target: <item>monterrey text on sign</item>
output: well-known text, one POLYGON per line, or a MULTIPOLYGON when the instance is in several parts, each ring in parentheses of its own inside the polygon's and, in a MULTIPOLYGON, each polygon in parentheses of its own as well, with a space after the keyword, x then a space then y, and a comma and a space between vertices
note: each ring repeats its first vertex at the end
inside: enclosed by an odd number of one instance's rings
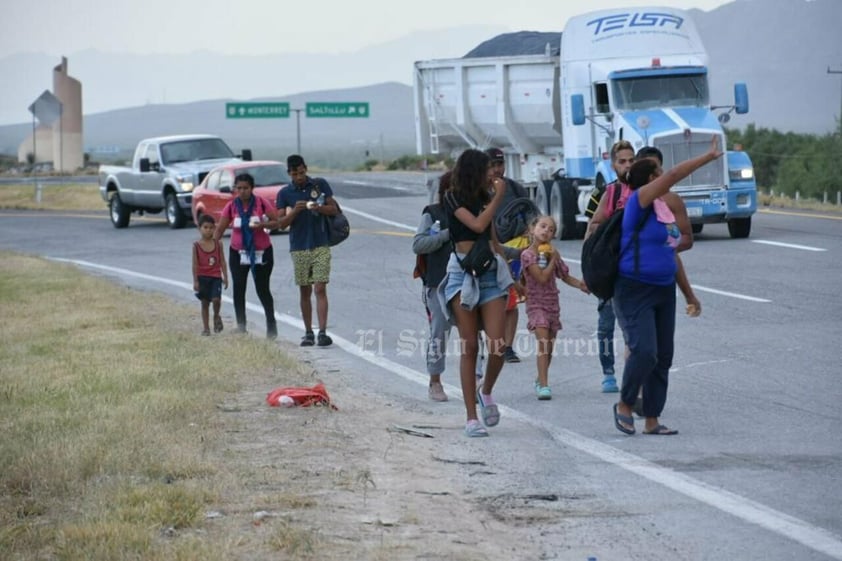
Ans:
POLYGON ((270 102, 262 103, 232 102, 226 104, 226 118, 288 118, 290 111, 289 102, 270 102))
POLYGON ((308 102, 306 105, 306 113, 307 117, 336 117, 365 118, 369 117, 369 102, 308 102))

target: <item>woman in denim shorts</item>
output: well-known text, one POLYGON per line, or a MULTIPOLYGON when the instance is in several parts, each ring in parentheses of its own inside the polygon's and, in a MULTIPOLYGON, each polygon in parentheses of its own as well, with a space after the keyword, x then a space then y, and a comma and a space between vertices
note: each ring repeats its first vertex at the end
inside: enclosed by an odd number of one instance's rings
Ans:
POLYGON ((502 179, 494 179, 491 173, 490 158, 485 152, 469 149, 460 155, 453 169, 451 188, 445 196, 444 204, 447 215, 451 240, 454 250, 448 263, 446 275, 439 289, 446 311, 455 318, 461 342, 460 377, 467 418, 465 432, 468 437, 488 436, 488 432, 479 421, 476 407, 479 402, 483 423, 489 427, 498 425, 500 414, 491 394, 503 364, 505 305, 512 279, 504 260, 493 227, 493 217, 504 197, 506 185, 502 179), (497 261, 488 270, 476 277, 462 269, 460 262, 468 254, 475 243, 491 243, 497 261), (477 388, 475 370, 479 346, 478 339, 480 324, 486 333, 488 344, 488 362, 482 388, 477 388))

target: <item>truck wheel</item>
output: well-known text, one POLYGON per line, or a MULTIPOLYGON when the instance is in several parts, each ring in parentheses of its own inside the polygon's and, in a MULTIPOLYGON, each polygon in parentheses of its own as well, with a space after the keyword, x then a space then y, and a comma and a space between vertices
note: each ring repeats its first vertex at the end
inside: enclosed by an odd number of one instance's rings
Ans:
POLYGON ((693 234, 698 234, 702 232, 704 224, 691 224, 693 234))
POLYGON ((119 194, 115 192, 109 200, 109 204, 110 218, 114 227, 117 228, 125 228, 129 225, 130 217, 130 210, 127 206, 123 204, 119 194))
POLYGON ((573 239, 577 237, 580 230, 577 223, 576 218, 578 203, 578 187, 576 182, 568 179, 565 179, 554 182, 550 198, 550 210, 549 214, 554 218, 558 225, 557 237, 562 240, 573 239))
POLYGON ((546 215, 550 214, 550 197, 552 190, 553 180, 542 180, 536 187, 534 202, 542 214, 546 215))
POLYGON ((173 193, 167 193, 165 205, 166 207, 166 220, 171 229, 179 229, 184 227, 186 223, 186 218, 179 205, 176 195, 173 193))
POLYGON ((731 237, 737 239, 749 237, 751 228, 751 217, 732 219, 728 221, 728 229, 731 237))

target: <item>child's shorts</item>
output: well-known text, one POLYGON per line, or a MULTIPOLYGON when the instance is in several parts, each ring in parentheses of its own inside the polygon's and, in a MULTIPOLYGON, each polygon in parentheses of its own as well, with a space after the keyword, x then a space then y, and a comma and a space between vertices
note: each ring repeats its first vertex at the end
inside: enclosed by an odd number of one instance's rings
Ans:
POLYGON ((221 298, 222 290, 222 279, 215 277, 199 276, 198 279, 199 285, 199 289, 195 294, 198 299, 210 301, 221 298))
POLYGON ((561 325, 558 311, 551 311, 543 309, 527 308, 527 330, 532 331, 538 328, 543 328, 555 333, 561 330, 561 325))

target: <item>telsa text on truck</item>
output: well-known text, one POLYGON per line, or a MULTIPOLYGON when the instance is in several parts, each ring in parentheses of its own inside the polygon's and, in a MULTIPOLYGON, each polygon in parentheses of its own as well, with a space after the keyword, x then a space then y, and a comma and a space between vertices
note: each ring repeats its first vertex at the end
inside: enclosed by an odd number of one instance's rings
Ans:
MULTIPOLYGON (((685 11, 659 7, 599 11, 571 18, 563 30, 559 55, 553 53, 555 47, 549 44, 544 54, 422 61, 415 62, 414 83, 417 153, 457 153, 466 148, 503 147, 508 175, 530 187, 538 206, 558 220, 560 238, 582 237, 587 219, 584 212, 592 190, 616 179, 608 154, 613 143, 621 139, 629 140, 636 150, 646 145, 658 147, 664 154, 664 169, 708 150, 712 135, 720 136, 720 146, 727 147, 722 126, 733 110, 740 115, 748 111, 747 89, 741 82, 734 86, 734 105, 712 106, 709 98, 707 54, 691 19, 685 11)), ((748 237, 756 204, 756 188, 751 160, 743 151, 729 151, 725 157, 709 163, 673 188, 685 201, 695 233, 706 223, 727 222, 731 237, 748 237)))

